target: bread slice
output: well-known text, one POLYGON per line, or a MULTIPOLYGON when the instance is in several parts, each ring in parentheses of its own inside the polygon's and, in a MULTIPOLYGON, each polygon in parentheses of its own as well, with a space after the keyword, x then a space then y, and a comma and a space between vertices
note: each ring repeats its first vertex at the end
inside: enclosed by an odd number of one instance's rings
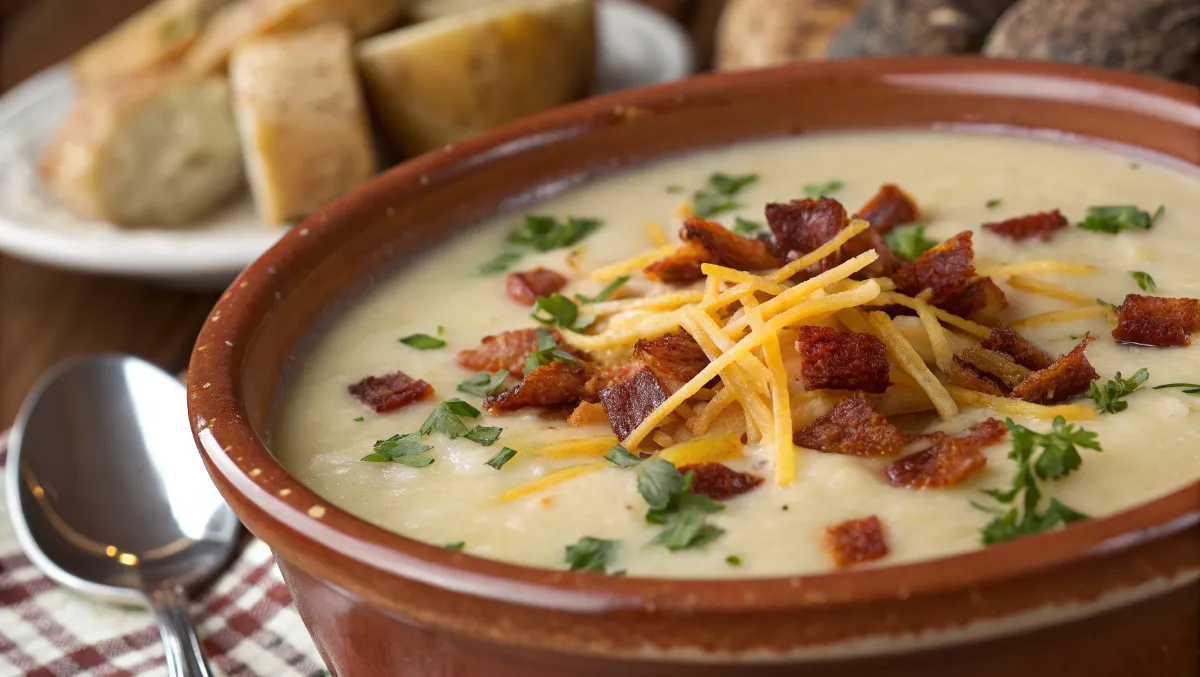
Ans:
POLYGON ((327 23, 339 23, 350 29, 356 38, 373 35, 394 25, 406 11, 409 0, 242 0, 221 10, 207 26, 186 58, 186 67, 193 72, 206 74, 224 69, 233 50, 240 44, 261 36, 311 28, 327 23))
POLYGON ((85 219, 107 221, 125 226, 164 226, 191 223, 220 205, 242 184, 241 156, 227 86, 223 78, 168 74, 123 81, 116 86, 85 92, 44 155, 41 167, 43 177, 72 212, 85 219))
POLYGON ((194 42, 209 19, 231 0, 157 0, 131 17, 72 57, 69 64, 76 81, 82 88, 95 87, 108 82, 153 71, 177 62, 194 42))
POLYGON ((507 0, 410 26, 361 42, 357 51, 368 98, 387 137, 399 151, 413 155, 448 144, 513 119, 555 106, 589 93, 595 69, 596 43, 593 0, 507 0))
POLYGON ((236 119, 241 136, 244 159, 257 211, 267 223, 279 223, 305 216, 370 178, 376 172, 369 125, 353 61, 351 32, 343 26, 331 24, 306 31, 266 37, 244 45, 235 52, 230 65, 236 119))

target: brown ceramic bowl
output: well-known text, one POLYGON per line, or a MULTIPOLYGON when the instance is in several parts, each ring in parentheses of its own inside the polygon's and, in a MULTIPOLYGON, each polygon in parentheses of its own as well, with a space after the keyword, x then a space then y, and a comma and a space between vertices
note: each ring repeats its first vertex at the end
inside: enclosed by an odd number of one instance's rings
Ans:
POLYGON ((387 532, 330 505, 287 474, 269 453, 268 423, 278 390, 287 387, 289 366, 323 322, 404 256, 415 256, 473 222, 546 190, 675 153, 756 138, 860 128, 998 126, 1017 134, 1043 130, 1092 142, 1121 144, 1200 170, 1200 92, 1181 85, 1120 73, 1057 65, 962 59, 820 62, 757 72, 718 75, 591 100, 519 122, 398 166, 295 228, 240 276, 215 306, 193 353, 189 382, 191 420, 211 477, 246 525, 273 548, 300 613, 333 674, 480 677, 711 675, 1088 675, 1197 675, 1200 634, 1200 482, 1133 510, 971 553, 922 563, 821 575, 734 581, 680 581, 612 577, 528 568, 448 551, 387 532))

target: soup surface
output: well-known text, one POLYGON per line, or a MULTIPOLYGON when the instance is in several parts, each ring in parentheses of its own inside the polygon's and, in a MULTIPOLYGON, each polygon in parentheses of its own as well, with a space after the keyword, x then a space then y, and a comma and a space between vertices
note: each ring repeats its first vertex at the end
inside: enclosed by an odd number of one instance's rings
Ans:
MULTIPOLYGON (((1038 139, 909 131, 828 135, 756 143, 677 158, 605 178, 493 220, 414 260, 351 307, 300 361, 271 431, 271 448, 292 474, 328 501, 386 529, 479 556, 550 568, 587 568, 657 577, 747 577, 827 571, 847 562, 830 549, 825 529, 851 520, 876 516, 887 554, 862 548, 848 555, 875 566, 932 558, 983 547, 983 542, 1054 528, 1077 517, 1111 515, 1200 479, 1200 395, 1163 384, 1200 382, 1198 348, 1127 345, 1113 339, 1114 313, 1089 299, 1121 304, 1128 294, 1200 298, 1195 242, 1200 224, 1200 177, 1115 152, 1038 139), (605 418, 578 427, 539 407, 473 417, 440 410, 466 426, 502 427, 499 439, 487 446, 488 431, 450 439, 441 425, 420 438, 428 465, 364 461, 379 440, 417 432, 439 404, 457 397, 482 411, 481 396, 455 389, 478 372, 457 363, 457 352, 476 348, 484 336, 541 326, 505 292, 505 274, 543 266, 570 279, 561 294, 594 296, 606 286, 593 272, 662 246, 658 232, 677 245, 682 201, 717 213, 709 218, 745 232, 766 229, 763 205, 827 193, 853 213, 886 184, 897 184, 920 205, 923 233, 909 226, 893 231, 893 249, 911 255, 963 231, 974 231, 976 276, 1007 263, 1048 260, 1095 267, 1000 268, 993 276, 1009 303, 998 315, 1053 358, 1069 351, 1091 332, 1086 358, 1098 373, 1099 405, 1122 410, 1100 413, 1086 390, 1026 417, 958 392, 956 415, 937 415, 919 380, 905 374, 890 342, 892 387, 868 400, 907 433, 960 433, 992 416, 1042 434, 1051 431, 1053 414, 1064 413, 1074 433, 1034 439, 1032 485, 1043 497, 1033 516, 1020 510, 1026 494, 996 498, 983 491, 1012 489, 1017 466, 1009 454, 1029 436, 989 438, 979 451, 984 458, 944 485, 915 488, 889 481, 889 459, 787 446, 794 459, 794 479, 778 468, 781 452, 771 429, 749 430, 738 399, 705 431, 713 461, 764 480, 741 495, 680 507, 699 487, 686 491, 650 471, 651 458, 624 468, 603 459, 613 431, 605 418), (376 413, 350 394, 349 385, 397 371, 430 383, 436 394, 387 413, 376 413), (603 224, 576 244, 544 251, 507 240, 529 214, 597 219, 603 224), (1071 222, 1047 237, 1015 241, 980 225, 1058 209, 1071 222), (603 468, 542 488, 527 483, 562 468, 597 464, 603 468), (1143 368, 1149 378, 1131 394, 1102 392, 1119 371, 1127 379, 1143 368), (1138 206, 1099 220, 1099 230, 1076 227, 1096 204, 1138 206), (552 442, 597 437, 573 457, 540 453, 552 442), (717 173, 757 176, 743 187, 709 179, 717 173), (656 522, 647 520, 648 504, 671 496, 656 522), (500 256, 509 270, 481 275, 479 268, 500 256), (1042 313, 1073 310, 1044 324, 1021 320, 1042 313), (505 448, 517 451, 506 463, 486 464, 505 448), (1148 229, 1144 219, 1164 206, 1148 229)), ((801 430, 848 395, 847 390, 806 390, 793 325, 776 335, 788 376, 790 429, 801 430)), ((639 446, 643 456, 689 438, 690 422, 727 383, 725 370, 664 421, 665 437, 647 434, 639 446)), ((901 312, 888 321, 917 350, 941 385, 948 381, 920 319, 901 312)), ((675 306, 662 311, 605 315, 581 334, 606 336, 681 315, 675 306)), ((625 299, 704 289, 704 282, 682 287, 650 282, 636 266, 614 296, 625 299)), ((575 347, 561 346, 603 361, 627 359, 631 345, 575 347)), ((945 324, 951 349, 961 354, 981 337, 945 324)), ((825 313, 797 321, 847 330, 845 315, 825 313)), ((756 369, 745 372, 764 406, 774 406, 778 393, 755 379, 756 369)), ((848 279, 817 293, 830 297, 857 289, 848 279)), ((886 332, 869 313, 888 306, 859 306, 873 333, 886 332)), ((938 439, 907 437, 905 455, 938 439)), ((773 361, 757 347, 747 354, 761 367, 773 361)), ((738 319, 717 312, 718 325, 738 319)))

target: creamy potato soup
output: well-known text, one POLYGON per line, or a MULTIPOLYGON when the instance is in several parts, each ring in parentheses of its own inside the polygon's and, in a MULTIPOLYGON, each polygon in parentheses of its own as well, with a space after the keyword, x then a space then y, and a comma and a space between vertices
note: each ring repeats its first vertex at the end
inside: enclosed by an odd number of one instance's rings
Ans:
POLYGON ((682 157, 613 175, 495 219, 413 260, 343 313, 298 364, 271 430, 271 450, 296 477, 338 507, 400 534, 474 555, 540 567, 659 577, 742 577, 823 572, 851 566, 880 566, 951 555, 1125 510, 1183 487, 1200 477, 1200 385, 1200 352, 1188 343, 1197 321, 1200 176, 1108 150, 1030 138, 906 131, 828 135, 755 143, 682 157))

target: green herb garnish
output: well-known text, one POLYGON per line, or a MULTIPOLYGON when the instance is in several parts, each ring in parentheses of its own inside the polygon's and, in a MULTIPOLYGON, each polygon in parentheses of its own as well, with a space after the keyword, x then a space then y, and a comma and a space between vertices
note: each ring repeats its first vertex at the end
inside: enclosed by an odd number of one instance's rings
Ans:
POLYGON ((565 558, 570 570, 597 573, 606 573, 606 569, 614 555, 620 541, 600 539, 589 537, 583 537, 574 544, 565 547, 565 558))
MULTIPOLYGON (((1017 473, 1013 480, 1012 487, 1006 491, 988 489, 985 493, 1002 504, 1013 506, 993 519, 982 531, 982 543, 987 545, 1047 531, 1058 525, 1086 519, 1086 515, 1052 499, 1044 512, 1038 512, 1042 494, 1037 480, 1061 480, 1083 463, 1077 447, 1102 451, 1095 434, 1066 423, 1065 419, 1060 416, 1054 419, 1051 432, 1043 434, 1034 432, 1006 418, 1006 424, 1012 436, 1012 450, 1008 456, 1017 463, 1017 473)), ((994 510, 973 504, 990 512, 994 510)))
POLYGON ((507 447, 503 447, 500 451, 490 458, 485 464, 499 470, 519 452, 517 450, 507 447))
POLYGON ((728 555, 725 560, 728 565, 736 567, 741 566, 742 562, 741 556, 735 555, 728 555))
POLYGON ((1153 292, 1157 291, 1157 285, 1152 276, 1147 273, 1140 271, 1128 271, 1128 273, 1134 280, 1141 290, 1153 293, 1153 292))
POLYGON ((1182 388, 1182 392, 1186 394, 1200 394, 1200 384, 1186 383, 1171 383, 1152 387, 1153 389, 1182 388))
POLYGON ((511 232, 508 237, 509 242, 526 245, 543 252, 574 245, 601 227, 604 222, 593 218, 568 217, 563 222, 553 217, 536 215, 526 215, 523 226, 511 232))
POLYGON ((758 180, 758 174, 730 175, 718 172, 710 175, 706 186, 693 194, 692 209, 695 216, 702 218, 709 218, 718 214, 738 208, 738 204, 733 198, 745 187, 758 180))
POLYGON ((373 446, 373 452, 360 460, 371 462, 394 462, 416 468, 425 467, 433 463, 435 459, 422 455, 434 447, 420 442, 421 433, 412 433, 405 435, 396 434, 387 439, 376 441, 373 446))
POLYGON ((452 440, 467 434, 468 430, 461 417, 476 418, 480 415, 480 411, 471 405, 460 399, 455 398, 443 402, 436 406, 417 433, 422 436, 436 430, 444 434, 452 440))
POLYGON ((622 445, 619 444, 614 446, 605 454, 604 458, 619 467, 626 468, 638 465, 642 460, 639 456, 630 452, 622 445))
POLYGON ((985 205, 988 210, 998 208, 1002 204, 1003 200, 998 198, 988 199, 985 205))
POLYGON ((763 231, 764 225, 760 222, 745 219, 741 217, 737 217, 732 231, 737 234, 745 236, 749 236, 754 235, 763 231))
POLYGON ((510 372, 503 369, 493 373, 483 371, 459 383, 457 387, 458 391, 483 397, 489 396, 501 390, 510 372))
POLYGON ((400 339, 399 342, 419 350, 426 350, 437 349, 447 346, 446 341, 436 337, 420 333, 406 336, 400 339))
POLYGON ((921 224, 914 224, 895 229, 883 236, 892 253, 899 257, 908 260, 913 260, 937 244, 937 241, 925 238, 925 226, 921 224))
POLYGON ((803 192, 806 197, 815 199, 829 196, 843 189, 845 185, 844 182, 837 180, 833 180, 823 183, 818 183, 806 184, 803 188, 803 192))
POLYGON ((680 193, 684 192, 684 187, 680 185, 675 184, 671 184, 666 187, 666 192, 673 194, 680 193))
POLYGON ((1118 306, 1098 297, 1095 300, 1097 304, 1105 308, 1110 311, 1117 312, 1118 306))
POLYGON ((621 276, 611 282, 594 297, 587 297, 581 294, 576 294, 575 297, 581 304, 590 304, 603 302, 612 296, 618 289, 629 281, 630 276, 621 276))
POLYGON ((1158 221, 1165 212, 1165 207, 1161 206, 1155 211, 1153 215, 1135 206, 1127 205, 1118 206, 1093 206, 1088 208, 1084 221, 1078 224, 1079 228, 1092 231, 1114 234, 1127 230, 1148 230, 1158 221))
POLYGON ((494 258, 480 265, 477 270, 480 275, 489 275, 503 272, 507 270, 523 256, 520 252, 507 251, 499 254, 494 258))
POLYGON ((502 428, 476 425, 466 432, 463 437, 482 446, 491 446, 500 436, 502 432, 502 428))
POLYGON ((576 358, 571 354, 559 348, 557 341, 552 333, 545 329, 539 328, 537 332, 537 349, 527 357, 524 370, 527 375, 538 367, 554 361, 569 363, 575 362, 576 358))
POLYGON ((360 416, 354 418, 353 420, 356 422, 362 422, 364 421, 364 417, 360 415, 360 416))
POLYGON ((646 516, 646 522, 665 525, 663 529, 651 542, 665 547, 672 551, 701 547, 723 534, 725 529, 705 522, 707 515, 724 510, 724 506, 706 496, 690 491, 695 473, 680 474, 672 462, 659 458, 640 465, 637 482, 638 490, 650 506, 646 516))
POLYGON ((465 547, 465 541, 457 541, 453 542, 447 543, 441 546, 442 548, 453 551, 462 551, 465 547))
POLYGON ((1122 399, 1137 390, 1148 380, 1149 374, 1148 369, 1142 368, 1127 379, 1122 379, 1121 373, 1117 372, 1114 379, 1110 379, 1103 388, 1097 386, 1096 380, 1090 383, 1090 396, 1101 414, 1109 413, 1113 414, 1121 412, 1128 408, 1128 403, 1122 399))
POLYGON ((530 315, 534 319, 543 324, 560 327, 579 332, 585 330, 595 322, 595 318, 591 316, 580 316, 578 306, 575 302, 563 295, 557 292, 545 297, 538 297, 535 301, 534 308, 530 315))

